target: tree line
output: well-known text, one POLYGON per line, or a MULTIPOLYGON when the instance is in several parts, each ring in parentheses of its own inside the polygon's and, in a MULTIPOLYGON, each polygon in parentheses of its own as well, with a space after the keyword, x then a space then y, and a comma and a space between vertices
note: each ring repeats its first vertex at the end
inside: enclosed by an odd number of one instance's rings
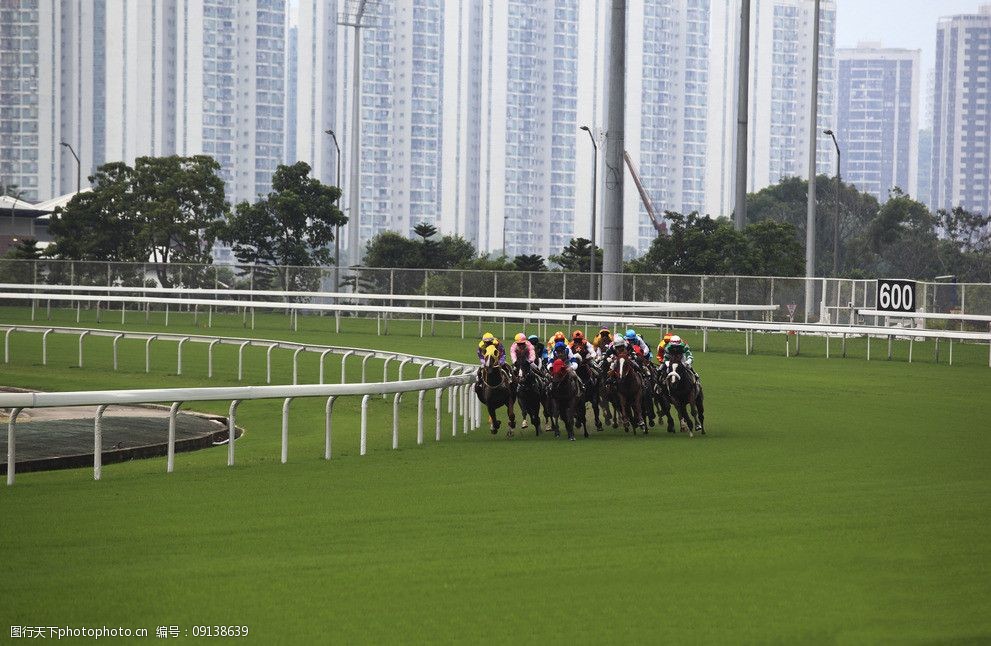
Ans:
MULTIPOLYGON (((97 262, 152 263, 160 283, 169 286, 176 282, 169 266, 180 262, 209 266, 215 241, 229 243, 238 262, 256 265, 254 280, 293 289, 312 287, 304 272, 290 273, 285 267, 316 267, 334 262, 331 250, 337 229, 348 221, 339 208, 340 188, 321 184, 305 162, 279 166, 273 175, 271 192, 254 202, 243 201, 232 206, 226 200, 219 165, 211 156, 138 157, 133 166, 120 162, 104 164, 90 179, 93 190, 79 194, 52 215, 49 230, 54 242, 44 251, 45 257, 97 262)), ((960 281, 991 282, 991 217, 958 209, 933 211, 895 188, 884 203, 846 183, 839 184, 839 211, 837 275, 848 278, 895 277, 926 279, 939 275, 955 275, 960 281)), ((670 234, 656 237, 646 253, 625 263, 627 272, 646 273, 804 276, 807 181, 800 178, 786 178, 747 197, 747 224, 738 232, 727 217, 665 212, 670 234)), ((546 259, 539 255, 482 254, 464 237, 440 234, 432 224, 419 223, 410 236, 391 231, 378 234, 367 243, 362 265, 369 268, 454 269, 545 272, 552 271, 587 272, 592 252, 600 268, 602 250, 580 236, 546 259)), ((832 276, 837 187, 835 178, 820 176, 817 180, 816 276, 832 276)), ((42 258, 34 242, 21 240, 7 258, 42 258)), ((191 268, 181 282, 196 284, 191 268)))

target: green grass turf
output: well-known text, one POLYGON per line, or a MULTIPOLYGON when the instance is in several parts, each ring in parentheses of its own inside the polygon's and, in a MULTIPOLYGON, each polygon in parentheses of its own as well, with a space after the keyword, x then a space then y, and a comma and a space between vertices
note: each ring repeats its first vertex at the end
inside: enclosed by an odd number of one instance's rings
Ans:
MULTIPOLYGON (((710 352, 699 354, 699 334, 688 332, 707 391, 707 438, 653 432, 647 438, 610 430, 574 444, 525 432, 511 442, 482 430, 452 438, 445 408, 442 442, 433 442, 431 403, 426 446, 415 445, 415 396, 404 401, 400 451, 390 451, 391 401, 372 400, 368 456, 358 457, 357 397, 336 404, 334 461, 323 461, 323 401, 298 399, 292 406, 289 464, 279 464, 281 402, 244 402, 239 412, 238 465, 226 468, 226 447, 178 455, 175 474, 166 474, 164 458, 106 466, 100 483, 85 469, 20 475, 14 487, 0 490, 0 577, 8 586, 0 607, 0 636, 10 624, 129 626, 247 624, 253 643, 443 641, 482 642, 612 642, 616 641, 862 643, 891 642, 986 642, 991 640, 991 529, 989 525, 991 382, 986 346, 955 347, 954 366, 932 363, 932 346, 918 343, 910 366, 896 350, 894 361, 824 359, 821 340, 803 339, 802 356, 785 359, 783 335, 757 336, 757 355, 742 355, 742 335, 710 335, 710 352)), ((51 335, 49 367, 40 366, 40 335, 15 334, 1 383, 52 390, 230 384, 236 379, 236 348, 216 348, 218 378, 205 380, 206 347, 186 344, 183 377, 175 376, 175 344, 155 344, 152 375, 144 375, 143 342, 122 342, 121 372, 110 370, 110 339, 86 339, 86 369, 76 369, 76 339, 51 335)), ((419 323, 392 322, 389 336, 376 336, 369 321, 346 320, 341 335, 332 334, 332 319, 302 318, 300 333, 289 332, 284 315, 259 315, 255 331, 242 329, 240 316, 217 317, 209 331, 173 314, 170 330, 399 349, 437 357, 469 359, 474 349, 456 324, 437 324, 438 336, 419 339, 419 323)), ((248 353, 246 383, 264 382, 264 349, 248 353)), ((291 352, 276 352, 273 383, 289 383, 291 352)), ((136 314, 128 329, 164 330, 160 314, 148 324, 136 314)), ((303 355, 302 381, 316 381, 316 357, 303 355)), ((28 323, 23 310, 4 309, 0 321, 28 323)), ((55 311, 53 324, 75 324, 75 313, 55 311)), ((191 403, 187 407, 223 413, 227 404, 191 403)), ((849 343, 848 354, 862 357, 865 343, 849 343)), ((339 377, 339 359, 332 359, 327 374, 339 377)), ((358 361, 350 361, 349 381, 357 377, 358 361)), ((381 378, 381 362, 368 373, 381 378)))

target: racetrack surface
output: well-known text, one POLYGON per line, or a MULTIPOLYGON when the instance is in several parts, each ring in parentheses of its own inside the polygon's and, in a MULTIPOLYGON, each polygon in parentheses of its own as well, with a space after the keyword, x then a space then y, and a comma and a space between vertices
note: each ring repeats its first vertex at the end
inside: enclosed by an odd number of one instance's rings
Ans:
MULTIPOLYGON (((254 643, 442 641, 481 642, 615 642, 619 641, 856 643, 895 642, 986 642, 991 639, 991 487, 987 347, 958 348, 951 368, 915 346, 916 363, 821 358, 821 345, 802 339, 803 357, 783 358, 783 336, 757 336, 757 355, 743 356, 742 335, 710 335, 712 352, 699 353, 699 334, 687 333, 706 387, 707 436, 695 439, 654 430, 646 438, 611 429, 574 443, 525 431, 512 440, 480 430, 450 438, 450 415, 444 414, 443 441, 415 446, 415 396, 404 401, 400 451, 390 450, 392 400, 371 398, 369 456, 358 457, 358 397, 336 404, 334 460, 323 461, 323 400, 295 400, 291 410, 289 464, 279 464, 280 401, 244 402, 239 409, 238 465, 228 469, 224 447, 176 456, 176 473, 166 475, 164 458, 106 466, 100 483, 86 469, 25 474, 0 493, 0 576, 9 586, 0 610, 0 625, 131 625, 248 625, 254 643)), ((155 344, 152 375, 144 375, 144 343, 121 341, 121 373, 109 370, 110 339, 86 339, 86 369, 74 368, 76 338, 52 335, 49 367, 40 366, 40 335, 14 334, 11 364, 2 370, 4 384, 49 390, 232 384, 236 347, 217 347, 218 379, 205 380, 206 348, 186 345, 183 377, 175 376, 175 344, 155 344)), ((255 336, 402 350, 469 361, 475 342, 454 336, 460 328, 438 323, 439 337, 419 339, 419 323, 392 322, 390 336, 368 335, 368 322, 347 321, 342 335, 331 334, 333 319, 301 319, 302 332, 288 332, 284 315, 259 315, 255 336)), ((213 330, 172 325, 167 330, 247 337, 239 317, 215 317, 213 330)), ((264 349, 250 349, 246 384, 264 382, 264 349)), ((273 383, 291 383, 291 352, 277 352, 273 383)), ((302 357, 303 380, 316 381, 316 356, 302 357)), ((187 403, 187 408, 223 414, 222 403, 187 403)), ((18 311, 4 310, 4 322, 28 323, 18 311)), ((339 358, 328 359, 329 374, 339 375, 339 358)), ((165 330, 160 322, 127 328, 165 330)), ((863 357, 863 347, 851 342, 849 354, 863 357)), ((368 373, 380 378, 381 362, 368 373)))

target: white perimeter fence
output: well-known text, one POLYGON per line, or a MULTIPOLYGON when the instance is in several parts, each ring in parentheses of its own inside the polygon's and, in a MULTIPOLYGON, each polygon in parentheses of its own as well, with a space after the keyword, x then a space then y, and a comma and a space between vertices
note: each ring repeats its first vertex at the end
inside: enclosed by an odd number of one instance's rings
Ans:
MULTIPOLYGON (((313 267, 123 263, 47 260, 0 260, 0 283, 159 287, 163 285, 191 288, 240 289, 258 292, 275 291, 336 292, 345 291, 364 296, 372 294, 413 294, 466 297, 489 297, 498 308, 508 298, 523 298, 538 306, 542 301, 587 299, 590 294, 590 278, 588 273, 416 269, 340 268, 340 281, 334 285, 334 267, 313 267)), ((608 294, 601 293, 602 274, 596 274, 592 286, 600 297, 626 302, 655 301, 704 304, 709 303, 760 304, 775 305, 774 320, 788 321, 787 305, 795 305, 801 322, 857 323, 855 310, 873 308, 876 303, 876 281, 870 280, 824 278, 658 274, 624 274, 619 275, 620 293, 608 294), (811 281, 814 317, 805 317, 806 281, 811 281)), ((932 312, 991 315, 991 284, 917 281, 917 301, 923 311, 932 312)))
POLYGON ((208 344, 208 377, 213 377, 213 349, 218 344, 238 346, 238 380, 243 377, 243 350, 250 346, 266 348, 266 380, 271 383, 271 358, 273 349, 293 350, 293 385, 286 385, 65 392, 0 393, 0 408, 10 408, 7 439, 7 485, 15 481, 17 417, 23 409, 69 406, 97 406, 94 422, 94 479, 100 480, 102 470, 102 416, 108 406, 170 402, 167 448, 167 472, 173 472, 174 465, 176 417, 181 404, 186 401, 231 401, 228 412, 228 466, 234 465, 236 424, 236 409, 242 400, 283 399, 281 439, 281 462, 288 461, 289 406, 293 399, 301 397, 325 397, 325 459, 332 459, 333 404, 339 396, 361 396, 360 456, 367 452, 367 409, 370 396, 393 394, 393 420, 392 449, 399 446, 399 406, 403 392, 417 392, 417 444, 424 444, 424 399, 427 391, 434 390, 435 440, 441 439, 442 393, 447 390, 452 436, 457 434, 460 414, 463 433, 480 426, 481 410, 477 399, 470 396, 470 386, 474 380, 474 365, 397 352, 375 351, 345 347, 313 345, 271 340, 184 335, 149 334, 97 329, 5 325, 4 361, 10 363, 10 337, 15 332, 42 334, 42 363, 47 366, 47 340, 52 333, 78 336, 79 368, 84 366, 83 342, 86 337, 113 337, 113 368, 118 369, 117 354, 119 340, 145 340, 145 368, 150 373, 151 345, 156 341, 176 343, 177 353, 176 363, 177 373, 182 374, 183 346, 187 343, 208 344), (319 353, 319 384, 298 385, 298 357, 303 352, 319 353), (331 354, 341 355, 341 384, 324 384, 324 359, 331 354), (361 356, 361 383, 346 384, 346 364, 351 355, 361 356), (373 358, 383 359, 383 382, 366 383, 366 363, 373 358), (403 370, 408 363, 420 366, 416 379, 403 380, 403 370), (390 361, 399 361, 398 381, 387 382, 390 361), (424 378, 424 370, 436 366, 436 376, 424 378), (450 376, 441 377, 442 370, 450 370, 450 376))

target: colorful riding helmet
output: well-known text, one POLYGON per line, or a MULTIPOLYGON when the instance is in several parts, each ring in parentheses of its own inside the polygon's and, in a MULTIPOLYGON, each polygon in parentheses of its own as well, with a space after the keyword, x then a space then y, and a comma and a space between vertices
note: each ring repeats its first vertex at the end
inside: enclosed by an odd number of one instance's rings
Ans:
POLYGON ((566 336, 564 332, 562 331, 559 331, 555 332, 554 337, 553 337, 555 341, 560 340, 565 340, 566 336))
POLYGON ((625 339, 622 337, 617 335, 617 337, 613 344, 614 348, 625 348, 627 344, 625 339))
POLYGON ((610 330, 606 327, 602 327, 599 331, 599 335, 601 335, 605 336, 610 334, 610 330))
POLYGON ((515 337, 515 342, 519 344, 523 344, 527 341, 526 336, 522 333, 518 333, 515 337))
POLYGON ((626 339, 631 340, 635 340, 637 336, 637 334, 635 330, 631 328, 626 330, 625 335, 626 339))
POLYGON ((531 335, 526 339, 535 345, 540 342, 539 341, 539 337, 536 335, 531 335))
POLYGON ((573 340, 580 340, 584 339, 584 335, 582 331, 580 330, 575 330, 572 336, 573 340))
POLYGON ((494 335, 489 332, 485 332, 487 333, 484 333, 481 340, 485 343, 492 343, 495 339, 494 335))
POLYGON ((563 349, 567 347, 566 343, 562 340, 556 341, 556 342, 554 346, 555 350, 559 349, 563 349))

